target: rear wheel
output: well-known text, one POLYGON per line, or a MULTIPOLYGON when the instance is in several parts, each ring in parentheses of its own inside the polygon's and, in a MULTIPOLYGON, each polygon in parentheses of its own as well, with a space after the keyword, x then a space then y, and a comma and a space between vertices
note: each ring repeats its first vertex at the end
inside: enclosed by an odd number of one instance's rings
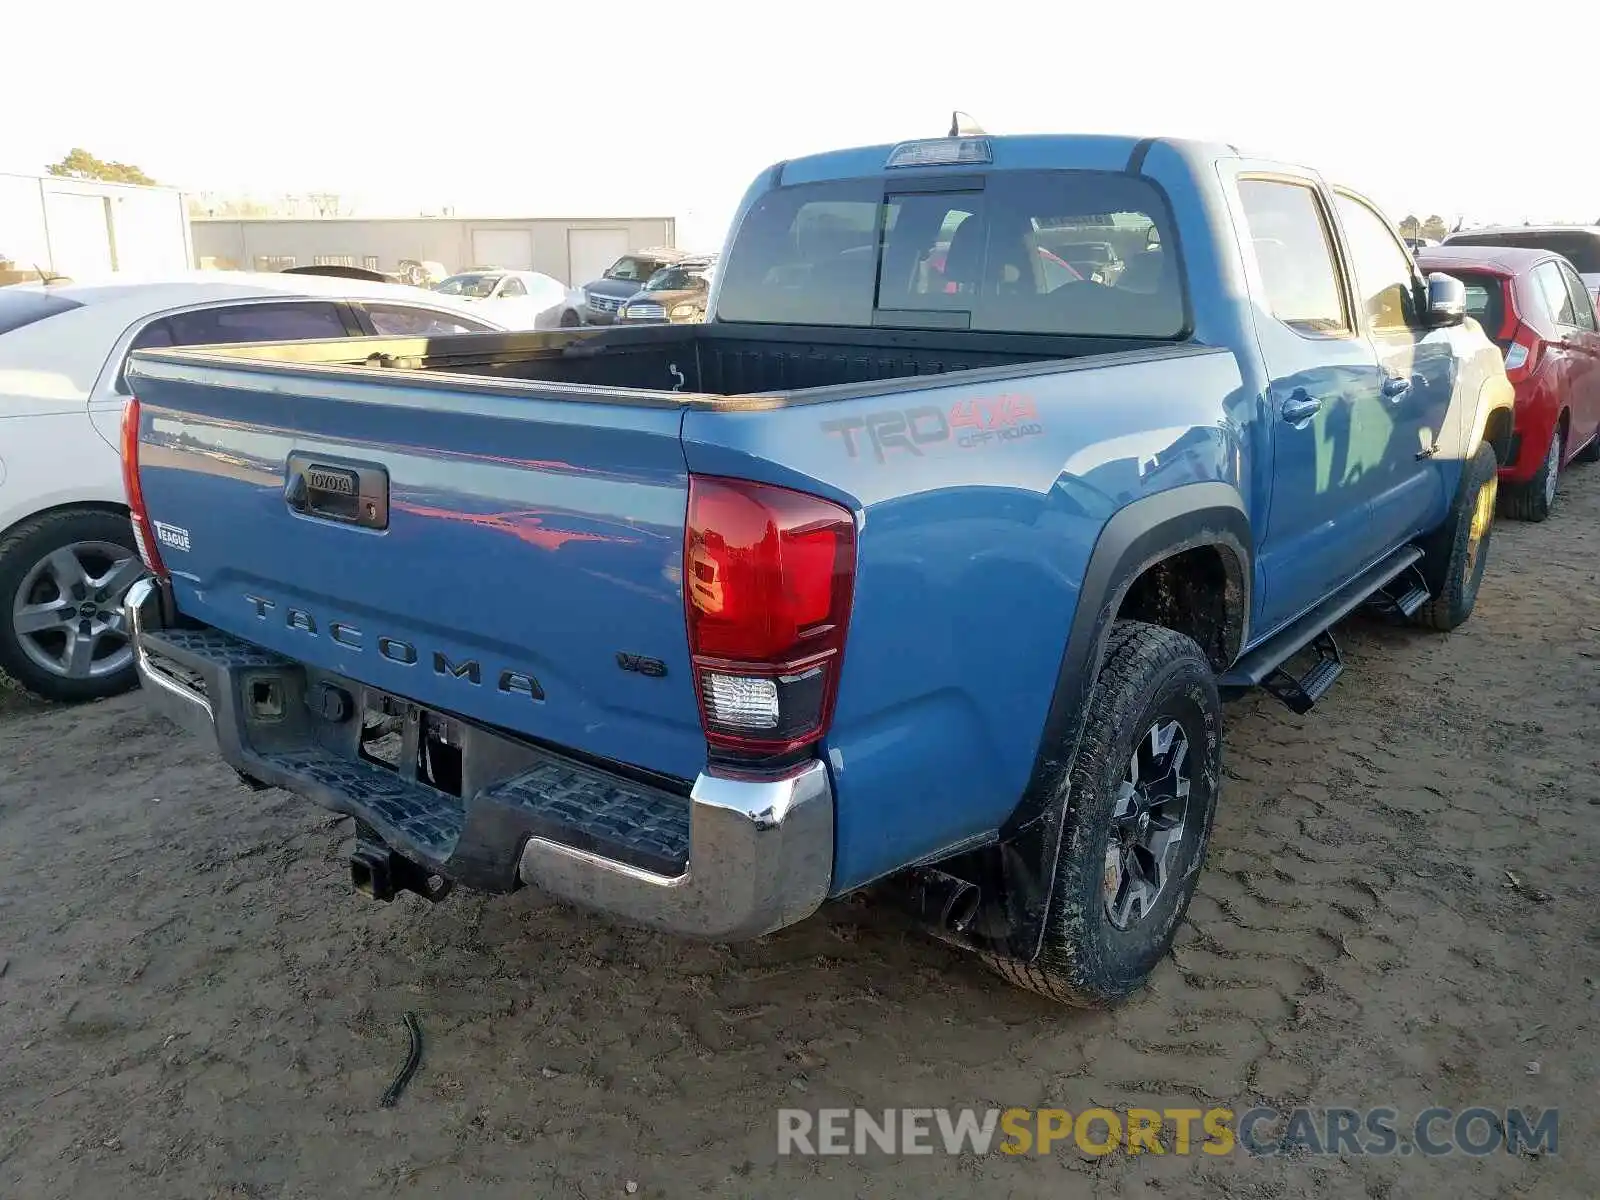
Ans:
POLYGON ((132 647, 122 606, 126 591, 143 573, 128 518, 111 512, 77 509, 46 514, 15 528, 0 545, 0 667, 31 691, 48 700, 71 702, 105 697, 131 688, 136 681, 132 647))
POLYGON ((563 312, 560 321, 561 328, 574 328, 580 326, 580 320, 578 315, 575 311, 568 309, 563 312))
POLYGON ((1559 425, 1553 432, 1544 458, 1538 472, 1533 479, 1524 484, 1508 485, 1500 495, 1500 510, 1504 515, 1516 519, 1539 522, 1547 518, 1555 502, 1565 445, 1564 434, 1559 425))
POLYGON ((1120 621, 1112 629, 1105 662, 1097 678, 1081 745, 1071 770, 1070 798, 1040 952, 1033 963, 990 957, 990 966, 1011 981, 1060 1002, 1091 1007, 1118 1003, 1139 988, 1169 949, 1195 889, 1212 823, 1220 776, 1221 710, 1213 670, 1197 643, 1180 633, 1144 622, 1120 621))
POLYGON ((1423 571, 1432 594, 1432 600, 1417 612, 1413 620, 1440 631, 1450 631, 1466 621, 1473 611, 1486 566, 1498 490, 1498 463, 1492 447, 1484 443, 1464 466, 1450 518, 1425 541, 1423 571))

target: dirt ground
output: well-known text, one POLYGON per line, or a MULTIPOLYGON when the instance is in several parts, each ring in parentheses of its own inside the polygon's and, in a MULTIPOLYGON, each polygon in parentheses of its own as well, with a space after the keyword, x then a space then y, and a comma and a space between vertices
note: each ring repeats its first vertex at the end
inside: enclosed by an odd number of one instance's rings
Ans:
POLYGON ((1311 718, 1297 718, 1263 696, 1229 708, 1224 792, 1209 864, 1176 951, 1146 992, 1116 1013, 1064 1011, 1009 987, 888 912, 855 901, 753 945, 700 947, 614 926, 529 894, 376 904, 356 898, 345 880, 349 825, 283 792, 248 793, 203 749, 146 713, 136 695, 79 709, 49 709, 0 693, 0 1197, 317 1197, 352 1195, 495 1197, 1151 1197, 1576 1198, 1600 1195, 1596 1161, 1600 952, 1600 468, 1576 468, 1548 524, 1498 526, 1476 616, 1445 637, 1358 620, 1341 632, 1350 669, 1311 718), (1561 1106, 1559 1154, 1475 1159, 1124 1156, 778 1158, 778 1107, 888 1106, 1249 1107, 1264 1102, 1395 1106, 1561 1106), (405 1057, 404 1011, 418 1013, 427 1041, 422 1070, 394 1109, 376 1102, 405 1057))

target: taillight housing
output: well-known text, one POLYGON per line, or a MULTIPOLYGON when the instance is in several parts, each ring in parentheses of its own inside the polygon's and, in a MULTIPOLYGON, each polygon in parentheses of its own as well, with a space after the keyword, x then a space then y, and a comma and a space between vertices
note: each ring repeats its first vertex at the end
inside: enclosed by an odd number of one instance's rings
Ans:
POLYGON ((1505 351, 1505 371, 1513 381, 1531 376, 1537 368, 1543 343, 1538 334, 1524 324, 1520 324, 1505 351))
POLYGON ((687 627, 695 687, 708 746, 745 755, 769 756, 790 753, 820 739, 827 732, 837 691, 853 591, 856 557, 856 526, 850 511, 834 502, 786 488, 741 480, 691 475, 684 556, 684 586, 687 627))
POLYGON ((140 405, 137 397, 129 397, 123 408, 120 435, 121 467, 124 488, 139 556, 149 570, 159 576, 167 576, 159 551, 159 545, 145 507, 139 476, 139 459, 140 405))

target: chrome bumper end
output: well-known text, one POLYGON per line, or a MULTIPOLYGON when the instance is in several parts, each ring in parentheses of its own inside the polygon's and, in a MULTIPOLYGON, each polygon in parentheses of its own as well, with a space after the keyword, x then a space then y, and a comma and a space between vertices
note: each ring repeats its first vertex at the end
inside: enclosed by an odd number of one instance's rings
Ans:
POLYGON ((147 703, 185 731, 214 740, 217 735, 216 721, 210 700, 193 685, 156 667, 152 661, 143 639, 144 632, 164 629, 168 623, 168 602, 164 590, 155 579, 147 576, 134 583, 125 597, 125 610, 129 618, 137 671, 147 703))
POLYGON ((703 773, 697 778, 691 797, 689 860, 683 873, 674 877, 659 875, 545 839, 531 838, 524 847, 518 872, 522 881, 561 899, 610 913, 621 919, 687 937, 730 941, 755 937, 804 919, 819 908, 832 885, 834 800, 826 767, 814 760, 782 779, 744 778, 703 773))

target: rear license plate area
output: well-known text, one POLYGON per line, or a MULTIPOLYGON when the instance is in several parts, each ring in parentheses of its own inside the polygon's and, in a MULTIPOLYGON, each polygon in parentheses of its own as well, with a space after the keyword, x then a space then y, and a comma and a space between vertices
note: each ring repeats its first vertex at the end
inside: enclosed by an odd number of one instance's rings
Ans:
POLYGON ((368 690, 363 695, 358 753, 363 761, 392 771, 406 779, 422 783, 453 796, 461 796, 464 726, 455 719, 394 696, 368 690))

